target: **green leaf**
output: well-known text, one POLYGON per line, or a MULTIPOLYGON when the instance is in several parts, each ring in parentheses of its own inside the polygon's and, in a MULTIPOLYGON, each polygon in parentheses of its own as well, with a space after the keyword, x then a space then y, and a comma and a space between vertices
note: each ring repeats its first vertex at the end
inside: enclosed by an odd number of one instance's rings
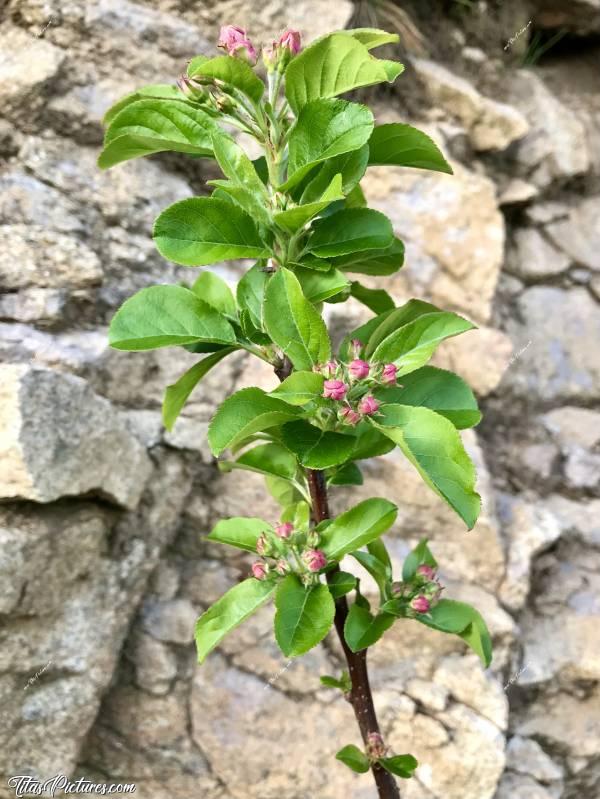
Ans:
POLYGON ((352 455, 352 460, 363 460, 368 459, 386 454, 394 449, 394 443, 390 441, 387 437, 383 435, 368 423, 364 422, 357 429, 357 434, 355 446, 352 455))
POLYGON ((110 107, 105 113, 102 121, 105 126, 108 126, 120 111, 127 106, 139 100, 148 98, 161 99, 169 99, 178 102, 187 103, 187 100, 176 86, 171 84, 152 84, 140 88, 131 93, 126 95, 110 107))
POLYGON ((317 303, 325 301, 333 297, 350 288, 350 283, 344 274, 338 270, 330 268, 325 272, 317 271, 313 269, 300 266, 293 270, 301 285, 303 293, 312 303, 317 303))
POLYGON ((334 432, 326 432, 303 420, 286 423, 282 428, 282 440, 286 447, 295 454, 302 465, 308 468, 317 469, 327 469, 342 463, 349 458, 355 443, 354 437, 334 432))
POLYGON ((453 424, 442 416, 426 408, 390 404, 382 406, 376 420, 371 420, 378 430, 395 442, 418 471, 425 482, 454 509, 470 529, 475 525, 480 508, 480 498, 475 489, 476 474, 474 465, 465 450, 459 435, 453 424))
POLYGON ((209 60, 209 57, 204 55, 197 55, 190 59, 187 64, 186 75, 189 77, 193 76, 196 72, 201 66, 201 65, 209 60))
POLYGON ((386 499, 378 498, 372 498, 363 501, 339 516, 328 526, 323 535, 322 549, 330 560, 339 560, 345 555, 359 549, 377 538, 393 524, 397 515, 397 507, 386 499))
POLYGON ((381 594, 382 599, 386 598, 389 580, 389 576, 385 565, 376 557, 370 553, 359 551, 355 551, 350 554, 362 565, 375 581, 381 594))
POLYGON ((276 397, 292 405, 304 405, 321 397, 323 392, 324 376, 317 373, 305 371, 294 372, 281 383, 274 391, 270 392, 270 396, 276 397))
POLYGON ((260 263, 257 263, 249 270, 245 274, 238 283, 237 290, 237 302, 241 309, 247 310, 253 323, 259 330, 263 328, 262 315, 262 311, 265 289, 268 278, 268 275, 260 263))
POLYGON ((271 338, 284 352, 297 370, 311 370, 313 365, 329 361, 331 354, 331 347, 328 334, 324 322, 311 303, 305 298, 299 281, 291 271, 281 267, 270 279, 266 287, 263 314, 265 327, 271 338))
POLYGON ((395 306, 394 301, 390 295, 383 289, 371 289, 364 286, 356 281, 351 282, 351 295, 365 305, 376 314, 380 314, 393 309, 395 306))
POLYGON ((430 566, 436 568, 438 564, 435 558, 429 548, 427 539, 422 539, 417 546, 409 554, 404 561, 402 572, 402 579, 407 582, 411 581, 414 577, 419 566, 424 565, 430 566))
POLYGON ((452 169, 433 140, 423 132, 407 124, 391 123, 376 126, 369 141, 369 148, 370 152, 369 165, 391 165, 420 168, 452 174, 452 169))
POLYGON ((308 102, 321 98, 333 97, 360 87, 383 82, 393 82, 403 69, 403 65, 377 60, 371 56, 366 46, 356 39, 342 33, 334 33, 319 40, 308 47, 291 61, 286 71, 286 96, 295 114, 308 102))
POLYGON ((367 207, 368 203, 360 184, 357 184, 347 196, 345 206, 348 208, 362 208, 367 207))
POLYGON ((374 391, 374 395, 383 402, 417 406, 430 408, 448 419, 459 429, 469 428, 479 423, 481 416, 475 396, 467 384, 457 374, 430 366, 425 366, 402 377, 402 386, 378 389, 374 391))
POLYGON ((296 504, 302 500, 302 496, 295 486, 286 479, 274 476, 268 476, 264 479, 269 492, 282 508, 286 508, 292 505, 296 504))
POLYGON ((259 103, 265 91, 265 85, 256 74, 249 64, 238 58, 225 55, 202 61, 194 59, 188 69, 188 77, 196 77, 213 78, 238 89, 248 96, 255 103, 259 103))
POLYGON ((267 581, 260 581, 250 578, 236 585, 225 594, 200 617, 196 625, 195 636, 199 662, 202 663, 208 654, 216 647, 227 634, 240 624, 259 608, 270 596, 275 590, 275 584, 267 581))
POLYGON ((355 588, 358 579, 353 575, 349 573, 341 571, 335 571, 328 579, 328 584, 331 595, 335 600, 345 595, 355 588))
POLYGON ((208 536, 206 536, 206 540, 225 544, 256 554, 256 544, 260 535, 265 532, 275 533, 270 524, 259 518, 247 517, 235 517, 219 521, 208 536))
POLYGON ((346 463, 329 473, 327 479, 328 485, 363 485, 363 475, 356 463, 350 463, 346 463))
POLYGON ((369 553, 375 557, 384 567, 386 576, 391 579, 392 575, 392 565, 390 556, 384 543, 381 539, 376 539, 370 542, 367 546, 369 553))
POLYGON ((327 586, 321 583, 307 587, 303 586, 298 577, 292 574, 286 577, 279 585, 276 596, 275 637, 280 648, 286 657, 293 657, 303 654, 311 649, 325 637, 334 621, 335 605, 327 586))
POLYGON ((343 256, 332 259, 331 264, 343 271, 374 276, 388 276, 393 274, 401 268, 404 262, 404 244, 400 239, 394 238, 391 244, 385 248, 365 251, 350 252, 343 256))
POLYGON ((391 223, 385 215, 372 209, 344 209, 329 217, 318 220, 313 225, 314 231, 308 243, 308 249, 316 256, 322 258, 334 257, 354 252, 380 248, 384 249, 393 243, 393 232, 391 223))
POLYGON ((438 313, 439 309, 430 303, 419 300, 413 299, 403 305, 390 311, 385 312, 370 320, 364 325, 349 334, 348 339, 357 338, 365 344, 365 356, 370 357, 381 342, 391 334, 403 326, 425 314, 438 313))
POLYGON ((288 404, 270 396, 259 388, 251 387, 237 392, 223 402, 209 424, 208 435, 209 444, 214 455, 218 456, 227 448, 232 446, 255 433, 285 423, 298 415, 298 411, 288 404))
POLYGON ((353 652, 361 651, 375 644, 396 620, 395 616, 385 613, 380 613, 375 617, 367 610, 353 603, 350 609, 344 627, 344 637, 348 645, 353 652))
POLYGON ((233 186, 229 186, 222 181, 210 181, 211 185, 217 185, 231 194, 238 204, 257 221, 265 225, 270 224, 270 215, 266 209, 268 197, 265 187, 256 171, 254 165, 245 152, 231 137, 221 132, 212 136, 213 149, 215 157, 225 176, 230 179, 233 186))
POLYGON ((349 693, 353 687, 351 681, 348 671, 343 671, 341 679, 329 676, 321 676, 320 679, 321 684, 326 687, 336 688, 341 690, 345 693, 349 693))
POLYGON ((355 772, 360 773, 365 773, 369 771, 370 767, 370 762, 366 754, 354 745, 348 745, 339 750, 335 758, 355 772))
POLYGON ((135 351, 151 349, 174 345, 183 345, 201 341, 229 344, 235 344, 236 339, 234 330, 228 321, 210 306, 202 301, 190 290, 180 286, 159 285, 143 289, 125 301, 112 319, 109 330, 109 344, 116 349, 135 351))
POLYGON ((442 632, 455 634, 462 638, 479 657, 486 668, 490 666, 492 659, 492 647, 491 638, 485 621, 476 609, 467 604, 452 600, 442 599, 426 614, 419 614, 414 618, 427 626, 442 632))
POLYGON ((164 397, 162 408, 163 424, 167 430, 172 430, 174 424, 191 393, 202 378, 218 363, 229 354, 235 351, 236 347, 227 347, 208 356, 194 365, 187 371, 182 376, 176 383, 167 386, 164 397))
POLYGON ((374 125, 373 113, 365 106, 343 100, 323 99, 315 99, 303 107, 289 137, 288 178, 282 189, 288 190, 299 182, 317 164, 340 155, 357 150, 365 145, 370 138, 374 125))
POLYGON ((475 325, 462 317, 451 312, 438 312, 424 315, 404 325, 384 339, 376 348, 372 354, 372 360, 381 363, 395 363, 398 367, 398 376, 402 376, 423 366, 430 358, 439 344, 446 339, 467 331, 473 329, 475 325))
POLYGON ((229 179, 214 179, 216 180, 207 181, 207 185, 211 185, 216 187, 211 196, 211 199, 220 200, 237 206, 244 212, 250 215, 259 226, 268 227, 271 223, 271 218, 264 202, 251 191, 229 179))
POLYGON ((344 198, 342 190, 342 178, 341 174, 336 174, 333 178, 321 196, 319 200, 302 205, 298 205, 277 213, 274 216, 275 222, 283 229, 291 233, 295 233, 314 217, 318 214, 332 202, 344 198))
POLYGON ((396 776, 406 779, 411 778, 415 769, 418 767, 418 762, 412 755, 406 754, 404 755, 397 755, 390 757, 382 758, 378 761, 387 771, 396 776))
POLYGON ((369 28, 356 28, 339 32, 353 37, 366 46, 369 50, 387 44, 391 44, 399 42, 400 38, 398 34, 393 34, 379 29, 369 28))
POLYGON ((211 134, 216 128, 215 122, 202 110, 189 104, 168 99, 149 98, 128 103, 112 118, 104 138, 104 147, 98 159, 98 166, 103 170, 126 160, 163 151, 173 151, 208 156, 212 156, 212 143, 211 134))
POLYGON ((318 200, 336 175, 340 174, 342 178, 342 191, 344 195, 350 194, 365 174, 368 164, 369 153, 368 146, 364 144, 361 148, 330 159, 323 163, 309 175, 302 185, 301 204, 310 203, 318 200))
POLYGON ((236 460, 235 465, 253 471, 276 476, 289 480, 295 477, 297 470, 297 462, 293 455, 284 447, 275 443, 266 443, 254 447, 243 454, 236 460))
POLYGON ((186 266, 201 266, 224 260, 240 258, 268 258, 271 252, 261 240, 255 224, 251 217, 236 206, 215 198, 195 197, 175 203, 162 212, 155 221, 153 235, 158 250, 167 259, 186 266))
POLYGON ((235 299, 229 287, 225 281, 212 272, 205 271, 197 278, 192 287, 192 291, 203 301, 224 315, 235 319, 237 316, 237 307, 235 299))

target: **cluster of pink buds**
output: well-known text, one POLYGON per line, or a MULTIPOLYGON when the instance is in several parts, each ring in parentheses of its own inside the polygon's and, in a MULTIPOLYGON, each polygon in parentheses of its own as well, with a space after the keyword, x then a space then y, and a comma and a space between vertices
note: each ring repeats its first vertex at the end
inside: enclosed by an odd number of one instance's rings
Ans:
POLYGON ((227 54, 231 56, 240 58, 246 61, 252 65, 256 64, 257 58, 256 50, 247 35, 246 30, 237 26, 229 25, 221 27, 218 43, 218 47, 226 50, 227 54))
POLYGON ((380 401, 370 392, 371 387, 396 385, 398 369, 394 363, 379 365, 370 363, 362 357, 363 344, 360 340, 354 339, 350 342, 349 349, 352 359, 349 363, 331 361, 319 366, 315 366, 314 370, 325 377, 322 397, 338 402, 343 402, 344 406, 338 410, 338 419, 343 425, 356 426, 365 416, 372 416, 378 413, 381 405, 380 401))
POLYGON ((422 564, 417 568, 414 578, 409 582, 396 582, 392 584, 392 592, 394 596, 405 601, 415 613, 422 614, 428 613, 437 603, 441 595, 443 588, 437 577, 435 568, 426 564, 422 564))
POLYGON ((437 578, 436 568, 426 564, 421 564, 416 571, 414 581, 416 585, 416 593, 410 601, 410 607, 417 613, 428 613, 437 603, 443 590, 443 587, 437 578))
POLYGON ((269 578, 273 570, 279 576, 284 576, 296 570, 303 582, 308 585, 314 582, 314 576, 328 565, 328 560, 324 552, 318 548, 320 536, 316 530, 311 530, 307 532, 297 531, 291 522, 282 522, 274 527, 275 536, 271 533, 262 533, 258 538, 256 544, 256 551, 262 558, 254 562, 251 567, 252 575, 257 579, 263 581, 269 578), (287 559, 288 554, 293 556, 296 568, 287 559))

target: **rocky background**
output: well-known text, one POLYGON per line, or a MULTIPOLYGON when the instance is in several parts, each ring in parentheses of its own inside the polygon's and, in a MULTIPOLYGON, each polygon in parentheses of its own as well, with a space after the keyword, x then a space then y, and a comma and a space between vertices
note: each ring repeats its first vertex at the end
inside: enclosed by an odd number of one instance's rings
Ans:
MULTIPOLYGON (((105 327, 116 307, 140 286, 189 278, 190 272, 165 263, 149 239, 152 220, 168 204, 202 190, 206 164, 168 155, 134 161, 102 174, 96 167, 103 110, 135 85, 173 81, 191 55, 210 51, 221 22, 247 24, 254 38, 267 38, 287 26, 302 28, 306 39, 354 23, 400 31, 407 70, 396 88, 370 93, 382 120, 410 120, 431 131, 452 159, 456 177, 418 171, 371 170, 365 187, 372 203, 389 214, 407 245, 407 265, 388 285, 399 302, 414 294, 470 316, 481 328, 445 344, 438 360, 473 383, 486 413, 484 424, 465 438, 478 463, 485 512, 470 534, 399 457, 389 456, 367 467, 365 486, 335 500, 338 507, 371 494, 387 496, 401 506, 389 545, 398 563, 421 535, 430 535, 451 595, 476 603, 488 620, 495 642, 495 664, 485 673, 459 642, 407 621, 397 625, 373 651, 371 661, 377 705, 387 735, 398 751, 412 751, 421 762, 416 778, 403 786, 404 799, 596 799, 600 794, 600 355, 600 0, 351 2, 335 0, 193 2, 189 0, 9 0, 0 9, 0 351, 0 797, 11 774, 86 776, 101 782, 136 782, 139 799, 309 799, 375 799, 373 786, 332 760, 339 745, 358 741, 350 706, 318 685, 318 675, 341 669, 340 653, 333 639, 296 662, 283 660, 271 640, 269 607, 245 624, 202 669, 196 667, 192 629, 200 611, 248 571, 247 560, 205 543, 203 535, 222 515, 277 515, 259 480, 249 473, 220 474, 206 449, 206 425, 218 402, 242 384, 274 385, 273 375, 241 357, 229 357, 197 390, 172 434, 164 433, 159 415, 162 393, 195 359, 182 349, 129 354, 108 350, 105 327)), ((347 330, 362 311, 332 307, 331 323, 347 330)), ((244 265, 227 264, 220 272, 234 282, 244 265)))

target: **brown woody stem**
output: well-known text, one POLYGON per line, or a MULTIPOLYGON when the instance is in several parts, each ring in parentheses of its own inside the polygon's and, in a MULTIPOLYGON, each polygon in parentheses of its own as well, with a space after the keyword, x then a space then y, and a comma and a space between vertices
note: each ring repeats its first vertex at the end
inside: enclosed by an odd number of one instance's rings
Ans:
MULTIPOLYGON (((347 661, 352 687, 349 700, 353 707, 363 740, 366 746, 369 734, 380 732, 369 681, 367 666, 367 649, 357 653, 352 652, 345 641, 344 627, 349 610, 346 595, 336 601, 334 624, 347 661)), ((327 488, 324 473, 318 470, 307 469, 306 473, 312 502, 312 510, 313 520, 316 524, 330 517, 327 488)), ((373 763, 371 768, 377 788, 379 799, 400 799, 399 789, 394 777, 377 763, 373 763)), ((275 373, 281 382, 290 375, 293 369, 292 364, 286 356, 275 368, 275 373)), ((340 569, 337 567, 328 573, 328 580, 340 569)))
MULTIPOLYGON (((345 641, 344 628, 349 609, 346 595, 336 599, 335 626, 348 666, 352 687, 349 700, 353 707, 364 743, 367 744, 369 733, 380 732, 369 681, 367 666, 367 649, 356 653, 352 652, 345 641)), ((312 501, 314 522, 318 523, 330 517, 326 482, 323 471, 307 469, 307 477, 312 501)), ((394 777, 377 763, 373 763, 371 768, 378 791, 379 799, 400 799, 399 789, 394 777)), ((328 573, 328 580, 340 569, 337 567, 328 573)))

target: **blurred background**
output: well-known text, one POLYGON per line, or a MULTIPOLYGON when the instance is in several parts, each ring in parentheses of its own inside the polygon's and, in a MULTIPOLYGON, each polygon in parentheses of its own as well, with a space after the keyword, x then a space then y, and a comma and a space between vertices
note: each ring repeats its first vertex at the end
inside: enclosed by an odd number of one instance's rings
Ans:
MULTIPOLYGON (((341 670, 340 653, 333 639, 293 663, 278 654, 270 632, 272 610, 265 607, 199 669, 191 639, 197 614, 248 571, 248 560, 202 540, 220 516, 258 515, 275 520, 278 510, 253 473, 220 474, 206 446, 206 426, 218 402, 242 385, 275 386, 275 378, 257 362, 231 356, 199 386, 171 434, 161 427, 162 391, 195 361, 183 348, 131 354, 108 350, 105 327, 117 306, 141 286, 190 278, 191 272, 164 262, 150 240, 153 218, 171 202, 205 191, 208 163, 167 154, 133 161, 101 174, 95 163, 102 137, 101 115, 118 97, 142 84, 174 81, 192 55, 212 52, 220 24, 245 25, 254 41, 266 42, 286 27, 300 28, 306 40, 346 26, 377 26, 400 33, 401 44, 388 49, 408 67, 395 86, 364 92, 381 121, 410 121, 430 132, 452 161, 456 176, 397 169, 371 170, 363 185, 372 204, 389 215, 407 246, 406 267, 385 284, 399 303, 415 295, 471 317, 480 328, 443 345, 437 363, 460 372, 475 388, 486 418, 465 440, 477 460, 484 511, 470 534, 398 456, 388 456, 367 467, 364 486, 335 495, 336 509, 375 493, 399 503, 399 519, 388 540, 397 564, 422 535, 430 536, 449 595, 471 601, 484 613, 494 637, 495 661, 486 673, 460 643, 408 621, 393 628, 371 653, 372 681, 385 734, 398 752, 412 752, 422 762, 415 779, 402 784, 404 799, 596 799, 600 794, 600 224, 600 1, 330 0, 193 2, 189 0, 7 0, 0 8, 0 439, 0 797, 12 796, 5 783, 13 774, 86 776, 100 782, 136 782, 139 799, 343 799, 375 799, 373 785, 332 760, 340 745, 359 741, 350 705, 318 684, 318 675, 341 670)), ((362 319, 359 305, 330 306, 330 324, 345 331, 362 319)), ((248 264, 217 266, 219 273, 234 282, 248 264)))

